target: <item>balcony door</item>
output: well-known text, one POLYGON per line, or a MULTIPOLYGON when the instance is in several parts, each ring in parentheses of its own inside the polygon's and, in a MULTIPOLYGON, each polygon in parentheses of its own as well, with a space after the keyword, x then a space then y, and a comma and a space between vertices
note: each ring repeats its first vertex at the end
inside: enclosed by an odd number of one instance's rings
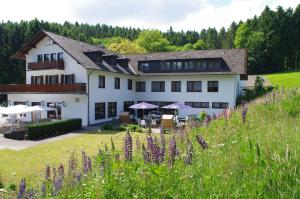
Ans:
POLYGON ((47 107, 55 108, 58 110, 56 111, 48 111, 47 113, 47 117, 50 119, 59 119, 60 121, 61 117, 61 105, 55 102, 48 102, 47 105, 47 107))

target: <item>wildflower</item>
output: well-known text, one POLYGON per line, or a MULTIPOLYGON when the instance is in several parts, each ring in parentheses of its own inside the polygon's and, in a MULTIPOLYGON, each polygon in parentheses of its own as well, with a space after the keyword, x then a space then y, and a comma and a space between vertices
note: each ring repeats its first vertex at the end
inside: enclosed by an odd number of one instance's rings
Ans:
POLYGON ((115 151, 115 147, 112 136, 111 139, 111 150, 114 151, 115 151))
POLYGON ((155 136, 154 143, 153 154, 151 154, 152 158, 152 161, 157 164, 161 163, 160 162, 160 148, 156 137, 155 136))
POLYGON ((76 182, 80 182, 80 181, 82 177, 82 173, 80 172, 76 172, 75 177, 76 182))
POLYGON ((144 161, 146 163, 150 163, 150 153, 149 152, 144 145, 145 144, 142 144, 142 148, 144 161))
POLYGON ((207 115, 204 121, 205 125, 208 126, 211 121, 212 120, 210 115, 207 115))
POLYGON ((83 170, 85 174, 88 172, 88 167, 87 156, 85 152, 86 151, 82 151, 82 164, 83 170))
POLYGON ((246 120, 246 116, 248 109, 248 108, 245 102, 244 102, 242 106, 242 121, 244 124, 246 120))
POLYGON ((32 189, 29 189, 26 193, 26 197, 25 198, 29 199, 33 199, 35 195, 35 190, 31 188, 32 189))
POLYGON ((196 138, 198 142, 202 147, 204 149, 208 149, 208 146, 204 139, 199 135, 196 135, 196 138))
POLYGON ((138 136, 136 139, 136 149, 139 151, 141 148, 141 144, 138 136))
POLYGON ((108 152, 109 150, 107 144, 105 144, 105 152, 108 152))
POLYGON ((163 130, 160 126, 160 139, 161 145, 160 158, 160 162, 161 164, 164 160, 165 156, 165 147, 166 143, 165 142, 165 138, 163 132, 163 130))
POLYGON ((63 179, 64 177, 64 167, 61 163, 58 169, 58 177, 63 179))
POLYGON ((115 160, 118 161, 120 160, 120 155, 119 154, 115 154, 115 160))
POLYGON ((69 171, 69 175, 70 175, 72 174, 73 176, 77 168, 77 159, 75 157, 75 152, 73 151, 70 156, 68 162, 69 171))
POLYGON ((185 164, 188 165, 192 164, 193 147, 193 146, 190 140, 187 138, 187 151, 186 155, 185 164))
POLYGON ((177 151, 176 141, 174 136, 170 139, 169 152, 169 163, 170 167, 172 167, 174 163, 177 151))
POLYGON ((213 120, 217 119, 217 115, 216 117, 215 113, 213 113, 213 117, 212 118, 213 120))
POLYGON ((25 178, 22 178, 22 179, 19 185, 19 190, 18 194, 17 199, 22 199, 25 194, 26 190, 26 185, 25 178))
POLYGON ((46 184, 44 181, 41 186, 41 191, 43 196, 47 195, 46 194, 46 184))
POLYGON ((87 157, 87 167, 88 171, 92 171, 92 162, 90 157, 87 157))
POLYGON ((128 130, 124 139, 124 150, 125 160, 128 161, 132 161, 132 138, 128 130))
POLYGON ((53 169, 53 185, 54 189, 53 194, 55 197, 61 188, 63 183, 63 179, 60 173, 58 173, 62 171, 59 171, 54 168, 53 169))
MULTIPOLYGON (((154 154, 154 149, 155 151, 154 146, 154 141, 150 133, 147 137, 147 146, 148 152, 149 152, 151 156, 154 154)), ((151 158, 152 160, 152 156, 151 158)))
POLYGON ((50 166, 48 165, 46 166, 45 179, 48 180, 50 179, 50 166))

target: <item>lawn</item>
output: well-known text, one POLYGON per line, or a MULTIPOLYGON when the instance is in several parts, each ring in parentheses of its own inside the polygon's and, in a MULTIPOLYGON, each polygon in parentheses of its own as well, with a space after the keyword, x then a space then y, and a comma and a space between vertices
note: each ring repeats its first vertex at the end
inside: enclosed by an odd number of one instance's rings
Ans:
POLYGON ((281 87, 283 86, 286 88, 291 88, 300 87, 300 72, 292 72, 288 73, 281 73, 265 75, 265 76, 270 82, 273 86, 279 85, 277 86, 281 87))
MULTIPOLYGON (((5 184, 15 183, 16 185, 22 177, 26 177, 30 181, 35 184, 44 179, 44 175, 45 167, 47 164, 51 166, 58 166, 59 163, 66 163, 69 155, 73 150, 78 154, 83 149, 90 155, 96 155, 99 148, 104 149, 105 143, 107 143, 108 147, 111 148, 111 137, 112 137, 117 148, 121 148, 123 145, 123 138, 125 132, 109 131, 104 131, 102 130, 101 134, 93 132, 86 134, 81 135, 71 138, 67 138, 63 140, 45 144, 38 145, 38 146, 19 151, 9 150, 0 150, 0 175, 5 184)), ((140 133, 133 133, 134 138, 138 136, 143 139, 145 135, 140 133)))

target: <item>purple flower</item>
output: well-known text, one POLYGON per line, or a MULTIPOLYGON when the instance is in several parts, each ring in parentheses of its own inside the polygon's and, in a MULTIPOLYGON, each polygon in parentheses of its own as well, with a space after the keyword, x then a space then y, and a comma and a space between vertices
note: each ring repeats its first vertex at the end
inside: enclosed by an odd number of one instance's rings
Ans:
POLYGON ((204 121, 205 125, 208 126, 210 124, 211 120, 212 120, 210 115, 207 115, 204 121))
POLYGON ((76 172, 75 177, 75 179, 77 183, 80 182, 80 181, 82 177, 82 173, 80 172, 76 172))
POLYGON ((82 167, 85 175, 88 171, 88 167, 87 156, 85 152, 85 151, 82 150, 82 167))
POLYGON ((60 165, 58 169, 58 178, 59 178, 63 179, 64 177, 64 167, 62 163, 60 163, 60 165))
POLYGON ((161 145, 160 158, 160 162, 161 164, 164 160, 165 156, 165 146, 166 148, 165 137, 163 131, 163 130, 160 126, 160 139, 161 145))
POLYGON ((125 160, 128 161, 132 161, 132 138, 128 130, 127 132, 124 139, 124 152, 125 160))
POLYGON ((54 167, 53 169, 53 185, 54 189, 53 191, 53 195, 56 196, 61 188, 63 183, 63 178, 61 178, 61 174, 58 172, 62 172, 61 171, 57 171, 54 167))
POLYGON ((90 157, 87 157, 87 165, 88 171, 92 171, 92 162, 90 157))
POLYGON ((144 144, 142 144, 142 148, 144 161, 146 163, 150 163, 150 154, 148 150, 146 148, 144 144))
POLYGON ((202 147, 204 149, 208 149, 208 145, 207 144, 204 140, 200 135, 196 135, 196 138, 198 142, 202 147))
POLYGON ((25 178, 22 178, 22 179, 19 185, 19 190, 18 194, 17 199, 22 199, 25 194, 26 190, 26 185, 25 178))
POLYGON ((141 148, 141 144, 138 136, 136 139, 136 149, 139 151, 141 148))
POLYGON ((213 117, 212 118, 213 120, 217 119, 217 115, 216 117, 215 113, 213 113, 213 117))
POLYGON ((246 116, 248 109, 247 105, 244 101, 242 107, 242 119, 243 125, 246 121, 246 116))
POLYGON ((31 188, 32 189, 29 189, 26 193, 26 197, 24 198, 29 199, 34 199, 35 194, 35 190, 31 188))
POLYGON ((48 164, 46 167, 45 178, 45 180, 49 180, 50 178, 50 167, 48 164))
POLYGON ((46 184, 44 181, 41 186, 42 195, 45 196, 46 194, 46 184))
POLYGON ((69 158, 68 163, 69 171, 69 175, 74 175, 76 171, 77 167, 77 159, 75 157, 75 152, 72 152, 69 158))
POLYGON ((172 136, 171 140, 170 138, 169 153, 169 165, 172 169, 173 164, 174 164, 177 151, 176 141, 174 136, 172 136))
POLYGON ((150 154, 150 155, 154 154, 154 141, 151 135, 152 134, 148 134, 147 139, 147 147, 148 151, 150 154))
POLYGON ((190 140, 187 138, 187 151, 186 155, 185 164, 188 165, 192 164, 193 147, 193 146, 190 140))
POLYGON ((154 141, 154 145, 153 148, 154 146, 153 154, 151 154, 153 163, 159 164, 160 162, 160 149, 157 138, 155 137, 154 141))

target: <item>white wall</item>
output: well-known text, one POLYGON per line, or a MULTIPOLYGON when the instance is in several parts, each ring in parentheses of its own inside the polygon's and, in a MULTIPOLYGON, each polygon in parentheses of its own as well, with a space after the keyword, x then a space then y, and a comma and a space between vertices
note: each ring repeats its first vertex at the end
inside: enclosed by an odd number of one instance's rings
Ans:
MULTIPOLYGON (((33 102, 40 102, 44 101, 45 105, 46 106, 48 102, 57 102, 59 103, 63 101, 65 103, 65 107, 62 107, 62 119, 81 118, 82 120, 82 124, 83 126, 87 126, 87 96, 85 95, 73 94, 9 94, 8 97, 8 102, 9 100, 12 106, 15 101, 24 102, 28 101, 30 106, 32 101, 33 102), (79 98, 79 102, 75 102, 75 98, 79 98)), ((31 120, 31 114, 26 114, 26 118, 27 120, 31 120)), ((48 113, 44 112, 42 114, 42 118, 46 118, 48 113)))
POLYGON ((29 84, 31 83, 31 76, 48 75, 59 75, 59 80, 61 74, 75 74, 75 83, 87 83, 87 74, 86 69, 79 64, 67 53, 59 46, 52 41, 49 37, 46 37, 40 41, 36 46, 36 48, 32 48, 28 53, 26 56, 26 83, 29 84), (63 57, 65 69, 63 70, 54 69, 46 70, 28 70, 28 63, 33 62, 37 62, 37 56, 38 54, 42 54, 61 53, 59 52, 63 52, 63 57))

